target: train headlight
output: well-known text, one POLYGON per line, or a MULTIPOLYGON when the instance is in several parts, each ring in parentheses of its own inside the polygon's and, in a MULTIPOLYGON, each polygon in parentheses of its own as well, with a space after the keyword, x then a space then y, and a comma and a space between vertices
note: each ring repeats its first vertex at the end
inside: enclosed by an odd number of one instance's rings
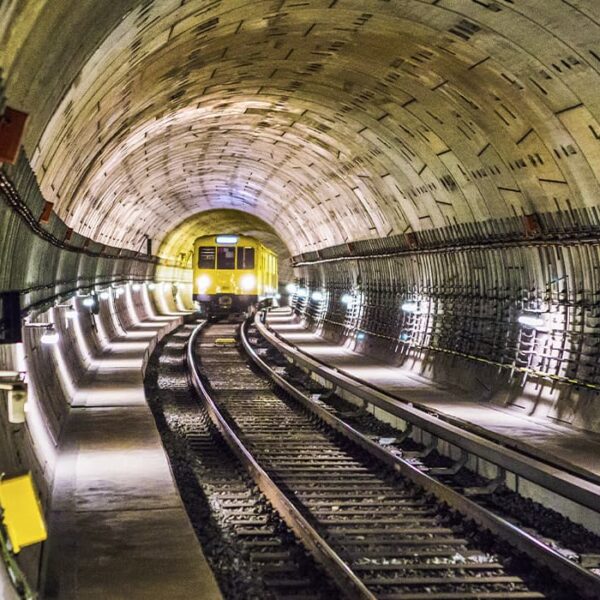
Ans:
POLYGON ((246 274, 241 277, 240 282, 240 286, 242 290, 247 292, 253 289, 256 283, 256 279, 254 275, 250 274, 246 274))
POLYGON ((204 293, 207 290, 211 283, 211 280, 209 276, 205 274, 201 275, 197 278, 197 286, 200 293, 204 293))

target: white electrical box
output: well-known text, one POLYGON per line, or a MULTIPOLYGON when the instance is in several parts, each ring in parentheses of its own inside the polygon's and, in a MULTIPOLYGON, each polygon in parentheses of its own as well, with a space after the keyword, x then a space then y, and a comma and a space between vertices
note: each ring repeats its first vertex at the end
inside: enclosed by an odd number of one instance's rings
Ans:
POLYGON ((25 422, 26 417, 25 408, 27 400, 27 391, 25 387, 16 387, 8 392, 8 418, 10 423, 15 424, 21 424, 25 422))

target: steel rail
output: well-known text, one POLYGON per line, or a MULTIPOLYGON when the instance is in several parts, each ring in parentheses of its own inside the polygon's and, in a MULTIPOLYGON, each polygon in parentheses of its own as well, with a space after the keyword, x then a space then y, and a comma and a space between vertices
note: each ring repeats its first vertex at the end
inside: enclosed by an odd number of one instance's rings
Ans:
POLYGON ((274 482, 268 474, 255 459, 221 412, 203 382, 197 367, 194 352, 195 341, 208 322, 204 320, 192 333, 187 342, 186 360, 191 383, 206 407, 210 417, 234 453, 251 475, 258 486, 278 513, 303 544, 332 577, 343 594, 351 600, 376 600, 376 596, 372 594, 360 579, 329 545, 274 482))
MULTIPOLYGON (((352 441, 375 457, 415 483, 468 518, 529 556, 535 561, 544 565, 575 586, 586 598, 595 599, 600 595, 600 578, 590 571, 571 561, 549 546, 525 531, 466 497, 420 470, 404 459, 393 454, 314 402, 272 369, 252 348, 242 326, 241 337, 243 347, 256 365, 264 372, 282 389, 293 397, 330 427, 352 441)), ((260 319, 258 313, 255 318, 255 324, 261 332, 260 319)))
POLYGON ((560 465, 560 459, 555 459, 555 465, 526 454, 521 448, 513 449, 495 440, 486 438, 482 433, 477 433, 468 428, 466 424, 440 413, 431 413, 397 396, 393 396, 346 373, 328 366, 281 339, 279 335, 271 330, 257 318, 255 323, 259 332, 277 349, 296 363, 311 371, 338 387, 426 431, 432 435, 536 484, 560 496, 571 500, 596 512, 600 512, 600 485, 574 472, 567 472, 568 465, 560 465))

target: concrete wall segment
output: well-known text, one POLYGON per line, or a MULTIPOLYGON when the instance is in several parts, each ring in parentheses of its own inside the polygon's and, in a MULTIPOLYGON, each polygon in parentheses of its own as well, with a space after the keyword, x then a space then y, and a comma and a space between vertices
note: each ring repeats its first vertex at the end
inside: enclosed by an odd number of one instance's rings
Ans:
MULTIPOLYGON (((0 391, 0 469, 9 475, 29 470, 33 472, 44 508, 48 509, 62 432, 72 404, 77 403, 89 384, 90 375, 97 367, 97 358, 109 348, 109 344, 123 336, 122 322, 133 326, 148 318, 150 312, 160 315, 145 286, 136 291, 129 286, 121 286, 129 289, 113 301, 117 291, 111 291, 109 298, 100 298, 100 315, 92 315, 82 302, 82 297, 72 298, 69 302, 33 316, 24 327, 24 344, 17 346, 0 346, 0 364, 3 369, 26 370, 29 398, 26 424, 22 426, 10 425, 6 415, 6 393, 0 391), (53 323, 60 336, 57 345, 40 344, 40 338, 44 330, 34 323, 53 323)), ((33 586, 37 583, 40 560, 40 546, 22 551, 20 562, 33 586)), ((158 338, 178 325, 182 319, 164 319, 164 325, 158 332, 158 338)), ((158 340, 153 338, 146 349, 140 367, 143 373, 150 352, 158 340)), ((153 294, 158 297, 164 295, 161 288, 153 294)))
POLYGON ((466 396, 473 396, 584 429, 598 430, 600 381, 598 369, 598 283, 594 266, 600 258, 597 242, 584 245, 563 246, 559 245, 461 249, 448 253, 428 253, 316 263, 298 268, 299 282, 312 290, 324 290, 326 299, 322 304, 309 300, 302 303, 302 310, 313 327, 321 328, 330 339, 382 357, 403 369, 415 371, 442 383, 459 386, 466 396), (529 311, 540 312, 548 322, 547 331, 532 330, 518 323, 519 316, 529 311), (420 308, 416 314, 407 313, 400 307, 407 301, 417 302, 420 308), (351 308, 340 303, 343 294, 352 294, 355 300, 351 308))
MULTIPOLYGON (((597 22, 590 4, 565 5, 557 0, 516 5, 496 2, 493 10, 468 1, 375 3, 347 0, 331 6, 318 0, 274 11, 268 3, 222 1, 206 8, 193 1, 182 4, 158 0, 150 4, 119 2, 101 17, 86 2, 64 15, 58 6, 47 9, 50 23, 63 18, 67 30, 87 31, 81 53, 66 68, 80 70, 69 85, 58 77, 51 97, 63 97, 59 107, 48 101, 38 108, 27 142, 46 195, 54 200, 60 215, 78 230, 101 241, 137 248, 147 234, 158 241, 185 216, 219 206, 238 208, 265 218, 299 250, 331 246, 340 241, 505 217, 515 214, 595 205, 598 194, 598 105, 592 92, 598 79, 597 22)), ((36 31, 41 22, 29 17, 31 46, 11 66, 8 85, 18 92, 19 73, 47 39, 36 31)), ((61 40, 55 53, 69 56, 71 40, 61 40)), ((52 67, 53 54, 39 72, 52 67)))

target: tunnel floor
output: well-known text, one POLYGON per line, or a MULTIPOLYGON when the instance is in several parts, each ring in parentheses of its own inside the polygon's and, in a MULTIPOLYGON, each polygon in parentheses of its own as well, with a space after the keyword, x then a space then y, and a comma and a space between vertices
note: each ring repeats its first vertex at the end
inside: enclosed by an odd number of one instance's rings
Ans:
POLYGON ((166 321, 160 317, 139 324, 128 331, 126 338, 118 338, 109 344, 87 373, 69 416, 62 438, 50 519, 50 542, 45 551, 47 556, 43 590, 43 598, 131 599, 200 597, 210 599, 220 598, 219 591, 189 522, 173 479, 155 423, 144 397, 142 366, 146 350, 153 339, 182 321, 175 316, 166 321))

